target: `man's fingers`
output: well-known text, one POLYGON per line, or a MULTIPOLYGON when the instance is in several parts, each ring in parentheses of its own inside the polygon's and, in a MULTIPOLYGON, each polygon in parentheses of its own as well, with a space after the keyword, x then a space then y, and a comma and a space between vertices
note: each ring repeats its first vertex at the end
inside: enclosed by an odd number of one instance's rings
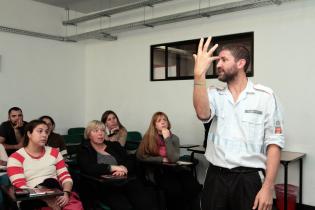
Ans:
POLYGON ((197 56, 196 54, 193 54, 194 61, 196 62, 197 56))
POLYGON ((202 52, 204 40, 205 39, 201 38, 199 43, 198 50, 198 54, 202 52))
POLYGON ((216 44, 212 47, 211 48, 208 52, 209 55, 212 55, 217 48, 218 46, 218 44, 216 44))
POLYGON ((204 46, 203 47, 203 52, 207 52, 209 46, 212 38, 213 37, 209 36, 204 46))
POLYGON ((256 209, 258 205, 258 198, 256 196, 253 207, 252 208, 252 209, 256 209))
POLYGON ((212 58, 212 60, 219 60, 221 58, 218 56, 214 56, 210 58, 212 58))
POLYGON ((258 210, 266 210, 266 205, 264 203, 260 202, 258 205, 258 210))
POLYGON ((58 206, 62 205, 61 204, 61 199, 59 198, 56 203, 57 203, 58 206))

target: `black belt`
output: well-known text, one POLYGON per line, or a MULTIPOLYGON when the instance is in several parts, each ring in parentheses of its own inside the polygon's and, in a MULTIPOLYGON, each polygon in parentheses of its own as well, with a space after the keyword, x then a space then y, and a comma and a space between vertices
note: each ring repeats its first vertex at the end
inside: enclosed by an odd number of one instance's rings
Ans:
POLYGON ((216 170, 219 172, 224 173, 255 173, 259 171, 262 171, 265 176, 265 170, 261 168, 241 167, 243 166, 233 168, 231 169, 226 168, 218 166, 212 165, 214 164, 209 163, 209 167, 211 167, 211 169, 216 170))

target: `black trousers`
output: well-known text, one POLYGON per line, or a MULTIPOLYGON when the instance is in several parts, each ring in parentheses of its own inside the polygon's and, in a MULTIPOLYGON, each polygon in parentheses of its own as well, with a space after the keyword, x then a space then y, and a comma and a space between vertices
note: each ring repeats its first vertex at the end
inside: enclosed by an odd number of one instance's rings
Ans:
POLYGON ((210 163, 207 173, 201 198, 201 210, 236 210, 234 209, 242 210, 252 210, 254 203, 255 198, 259 190, 261 189, 262 183, 259 173, 260 169, 248 168, 239 167, 239 168, 235 170, 231 170, 218 167, 211 164, 210 163))

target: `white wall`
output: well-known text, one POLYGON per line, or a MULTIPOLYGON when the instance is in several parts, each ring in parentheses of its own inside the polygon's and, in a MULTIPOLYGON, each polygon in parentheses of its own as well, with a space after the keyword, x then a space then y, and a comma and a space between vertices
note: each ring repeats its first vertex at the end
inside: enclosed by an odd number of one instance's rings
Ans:
MULTIPOLYGON (((85 98, 85 85, 84 81, 85 59, 85 46, 79 43, 66 43, 24 36, 0 32, 0 42, 1 68, 0 75, 0 122, 7 120, 7 112, 10 107, 15 106, 21 107, 24 113, 25 119, 28 121, 45 114, 49 114, 56 120, 56 132, 65 133, 68 128, 72 126, 81 126, 84 124, 85 98)), ((49 7, 31 1, 9 0, 1 0, 0 5, 0 25, 7 26, 59 35, 63 29, 61 25, 60 16, 63 10, 53 7, 49 7)))
MULTIPOLYGON (((307 153, 304 163, 304 195, 303 199, 305 204, 315 206, 315 201, 312 196, 315 192, 315 183, 311 180, 315 174, 315 170, 312 164, 315 160, 314 143, 315 135, 312 131, 315 117, 313 110, 315 104, 314 93, 312 86, 315 77, 313 61, 315 43, 313 39, 315 35, 314 23, 315 15, 315 2, 311 0, 304 0, 285 4, 222 15, 202 19, 120 34, 118 41, 113 42, 91 43, 87 46, 86 62, 86 120, 99 119, 103 111, 107 109, 112 109, 117 112, 121 120, 128 130, 138 130, 144 133, 154 112, 160 110, 167 113, 173 125, 173 132, 178 135, 183 143, 201 143, 203 138, 203 127, 196 117, 192 104, 192 80, 155 82, 150 82, 150 45, 154 44, 198 38, 210 35, 223 35, 251 31, 255 31, 255 74, 254 81, 272 87, 280 98, 285 109, 286 133, 286 150, 303 152, 307 153)), ((291 164, 289 175, 290 183, 298 184, 297 164, 291 164)), ((282 170, 280 170, 278 182, 282 182, 282 170)), ((217 82, 213 80, 208 80, 209 85, 217 82)))

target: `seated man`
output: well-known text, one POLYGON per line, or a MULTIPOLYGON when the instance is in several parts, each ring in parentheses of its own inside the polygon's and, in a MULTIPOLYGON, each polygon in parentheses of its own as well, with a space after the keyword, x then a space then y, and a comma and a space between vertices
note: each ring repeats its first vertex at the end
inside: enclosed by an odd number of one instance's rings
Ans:
POLYGON ((22 110, 18 107, 13 107, 9 109, 8 114, 8 121, 3 122, 0 127, 0 143, 2 143, 6 150, 8 154, 9 155, 10 155, 15 151, 19 149, 23 146, 23 142, 24 128, 27 122, 23 121, 23 115, 22 110))

